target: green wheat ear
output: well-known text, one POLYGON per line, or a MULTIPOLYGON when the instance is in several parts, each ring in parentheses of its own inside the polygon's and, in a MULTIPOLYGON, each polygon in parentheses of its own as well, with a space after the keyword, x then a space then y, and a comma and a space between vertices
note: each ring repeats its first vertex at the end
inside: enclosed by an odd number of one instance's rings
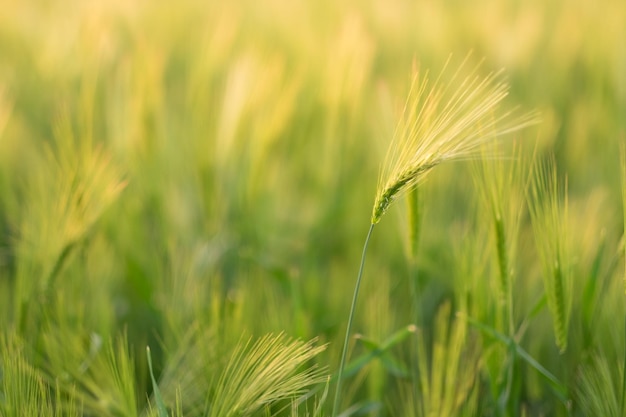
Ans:
POLYGON ((500 79, 500 73, 491 73, 483 77, 478 74, 479 67, 472 68, 463 78, 469 55, 459 68, 448 77, 448 62, 435 81, 430 81, 428 72, 422 75, 418 70, 414 71, 408 96, 381 170, 371 218, 371 223, 366 239, 352 301, 338 374, 332 417, 337 415, 340 400, 342 377, 347 354, 347 348, 357 300, 368 243, 374 227, 380 220, 395 199, 416 187, 434 167, 446 161, 468 159, 478 156, 480 145, 502 134, 516 131, 536 122, 535 114, 527 114, 514 118, 512 112, 500 112, 500 105, 508 94, 508 85, 500 79), (449 80, 447 84, 442 83, 443 78, 449 80))
POLYGON ((567 263, 569 259, 567 220, 567 184, 563 187, 559 186, 555 161, 553 156, 548 162, 536 164, 534 175, 534 181, 531 187, 529 198, 529 206, 537 247, 542 264, 543 272, 543 279, 548 305, 552 318, 557 345, 562 353, 567 349, 568 330, 572 300, 572 278, 567 263))

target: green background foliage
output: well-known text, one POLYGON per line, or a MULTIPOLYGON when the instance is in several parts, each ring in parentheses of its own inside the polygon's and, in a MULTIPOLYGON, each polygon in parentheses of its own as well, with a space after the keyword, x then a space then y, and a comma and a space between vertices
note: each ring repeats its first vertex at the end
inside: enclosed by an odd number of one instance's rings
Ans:
POLYGON ((625 415, 623 390, 625 337, 623 173, 619 163, 626 137, 626 6, 619 0, 433 2, 392 0, 308 1, 26 1, 4 0, 0 4, 0 396, 0 415, 162 415, 164 404, 169 415, 330 415, 329 386, 333 384, 362 246, 370 221, 378 173, 406 97, 414 64, 437 75, 452 53, 452 63, 467 58, 486 73, 503 69, 511 89, 506 105, 541 112, 541 124, 501 138, 496 158, 442 165, 421 185, 408 213, 402 203, 390 208, 370 242, 340 408, 348 415, 449 416, 625 415), (550 252, 559 253, 559 272, 570 286, 557 309, 549 286, 550 252), (556 189, 543 188, 534 173, 553 163, 556 189), (147 367, 146 346, 150 346, 156 390, 147 367), (161 393, 158 405, 151 392, 161 393))

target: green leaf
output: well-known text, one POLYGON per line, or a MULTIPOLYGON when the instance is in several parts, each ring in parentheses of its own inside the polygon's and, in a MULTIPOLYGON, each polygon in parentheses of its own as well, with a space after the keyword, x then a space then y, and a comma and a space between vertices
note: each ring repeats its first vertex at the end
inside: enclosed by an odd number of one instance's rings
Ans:
POLYGON ((160 417, 168 417, 168 413, 166 408, 156 380, 153 371, 150 349, 148 345, 146 348, 148 365, 151 379, 153 387, 153 393, 157 409, 158 415, 160 417))
MULTIPOLYGON (((374 359, 382 356, 387 353, 390 349, 403 341, 416 331, 416 326, 412 325, 408 325, 395 332, 387 339, 380 344, 377 344, 369 339, 364 342, 373 348, 371 351, 360 356, 348 364, 345 369, 345 376, 354 375, 366 365, 374 359)), ((337 377, 336 376, 333 376, 333 380, 337 377)))
POLYGON ((470 324, 482 332, 506 345, 509 349, 521 358, 533 368, 548 381, 555 390, 556 395, 563 403, 567 405, 569 401, 567 397, 567 387, 562 383, 550 372, 526 351, 513 339, 499 332, 493 328, 470 317, 460 315, 460 317, 464 317, 468 322, 470 324))

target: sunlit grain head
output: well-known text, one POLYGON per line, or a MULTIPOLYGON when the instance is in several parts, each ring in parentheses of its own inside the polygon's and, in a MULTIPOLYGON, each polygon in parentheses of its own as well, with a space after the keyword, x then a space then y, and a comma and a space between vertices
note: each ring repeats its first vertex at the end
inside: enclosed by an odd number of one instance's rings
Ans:
POLYGON ((417 185, 432 168, 446 161, 468 159, 475 156, 480 145, 500 135, 519 130, 537 121, 535 114, 514 115, 514 111, 502 111, 501 106, 508 93, 508 85, 502 80, 499 72, 493 72, 483 76, 479 75, 480 66, 475 67, 464 77, 467 58, 457 70, 450 74, 448 63, 435 81, 431 80, 428 72, 414 71, 408 96, 381 171, 371 220, 372 224, 378 223, 390 205, 396 198, 417 185))

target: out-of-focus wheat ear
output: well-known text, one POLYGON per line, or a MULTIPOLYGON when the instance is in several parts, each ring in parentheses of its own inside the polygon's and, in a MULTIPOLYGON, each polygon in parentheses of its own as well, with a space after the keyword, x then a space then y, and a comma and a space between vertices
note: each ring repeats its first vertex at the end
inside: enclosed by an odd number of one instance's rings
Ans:
POLYGON ((611 373, 611 367, 616 364, 609 364, 604 356, 599 356, 593 355, 589 364, 582 365, 579 375, 576 391, 577 402, 585 416, 623 416, 623 413, 619 412, 618 406, 618 401, 611 373))
POLYGON ((305 393, 309 387, 327 381, 323 371, 312 364, 312 359, 324 350, 325 346, 316 346, 316 339, 306 342, 291 339, 282 334, 275 335, 269 334, 254 342, 242 341, 236 348, 213 389, 213 402, 207 416, 214 417, 248 415, 259 415, 263 409, 297 397, 305 393))
POLYGON ((434 332, 430 343, 422 331, 417 332, 417 347, 416 351, 419 375, 419 403, 415 405, 418 410, 407 413, 428 416, 450 416, 461 415, 461 410, 473 402, 472 396, 475 386, 478 359, 476 351, 467 337, 467 324, 465 320, 452 317, 452 305, 447 301, 438 310, 432 324, 434 332), (431 352, 430 359, 427 352, 431 352))
POLYGON ((498 264, 501 291, 503 299, 508 303, 508 295, 510 291, 510 282, 509 263, 507 251, 507 240, 503 218, 500 212, 494 215, 494 226, 498 264))
POLYGON ((514 305, 513 290, 515 279, 515 270, 518 242, 522 215, 525 211, 524 193, 531 177, 531 171, 529 167, 530 158, 523 153, 523 149, 518 142, 514 143, 511 156, 504 156, 501 142, 494 141, 481 148, 482 159, 474 165, 473 175, 491 225, 496 258, 499 314, 497 322, 503 326, 496 326, 502 330, 508 326, 508 334, 514 333, 514 305))
POLYGON ((555 261, 553 272, 554 276, 551 283, 552 287, 549 291, 553 292, 552 298, 554 299, 553 304, 554 304, 553 311, 555 326, 555 331, 557 340, 557 344, 562 352, 566 350, 568 342, 569 311, 570 305, 570 300, 566 300, 564 280, 565 282, 564 272, 561 264, 557 259, 555 261))
POLYGON ((474 173, 477 186, 490 213, 490 219, 492 223, 497 262, 498 278, 498 299, 499 321, 502 326, 507 326, 512 308, 511 304, 512 300, 509 296, 511 288, 511 277, 509 263, 509 254, 507 230, 511 225, 507 224, 508 215, 505 219, 505 206, 510 202, 506 193, 512 185, 511 176, 504 166, 501 158, 497 158, 499 151, 496 143, 482 147, 482 158, 476 165, 474 173))
POLYGON ((568 330, 572 298, 572 280, 569 265, 569 247, 567 228, 567 182, 563 187, 559 187, 555 160, 553 156, 548 162, 535 164, 534 179, 529 192, 529 210, 531 215, 537 248, 542 263, 544 288, 547 296, 548 305, 552 318, 557 345, 562 353, 567 349, 568 330))

